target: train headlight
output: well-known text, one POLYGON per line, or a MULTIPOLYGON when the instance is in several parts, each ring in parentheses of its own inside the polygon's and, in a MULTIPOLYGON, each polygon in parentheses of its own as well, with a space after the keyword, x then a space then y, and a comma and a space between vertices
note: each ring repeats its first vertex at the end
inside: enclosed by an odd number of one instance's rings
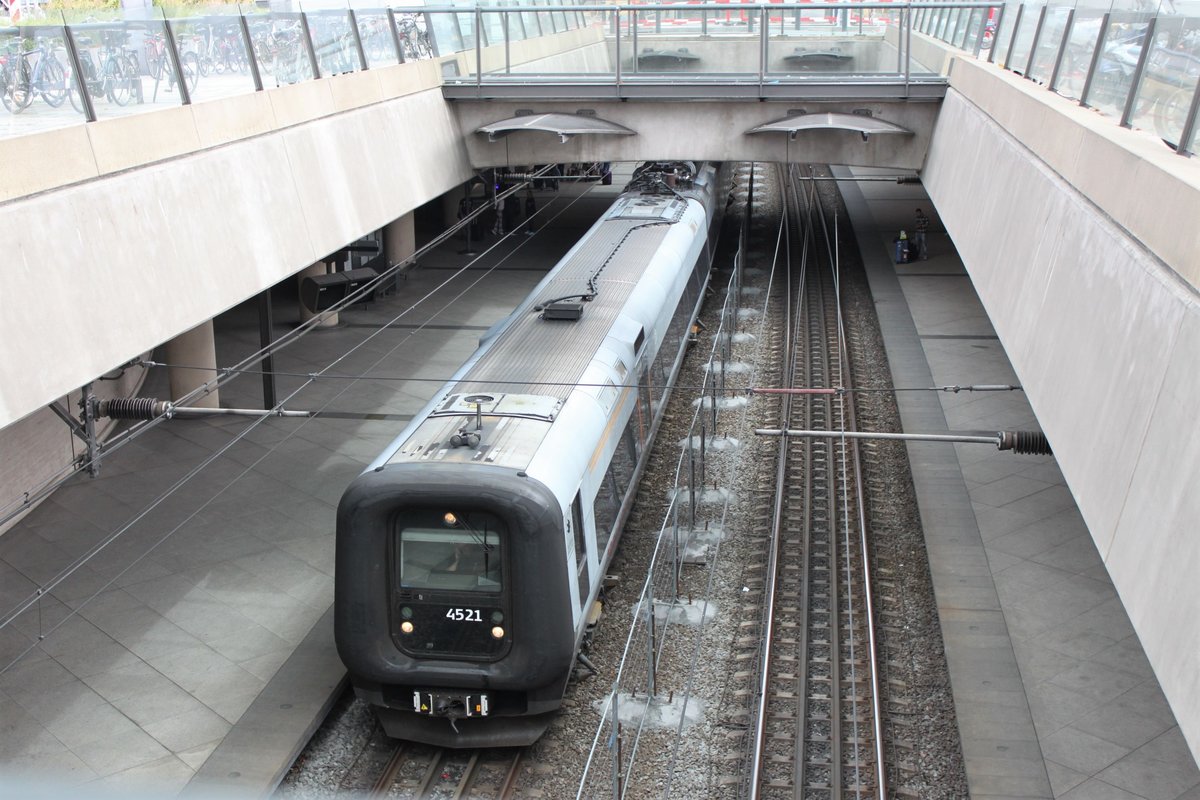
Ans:
POLYGON ((402 622, 400 627, 402 632, 405 634, 411 634, 414 629, 414 624, 410 621, 406 620, 402 622))
POLYGON ((491 615, 491 620, 496 626, 503 622, 504 616, 502 612, 498 611, 494 611, 491 615))
POLYGON ((458 519, 456 515, 452 512, 446 512, 443 518, 444 524, 448 527, 455 527, 458 523, 458 519))
POLYGON ((502 639, 505 635, 505 630, 499 626, 494 626, 491 631, 493 637, 497 639, 502 639))

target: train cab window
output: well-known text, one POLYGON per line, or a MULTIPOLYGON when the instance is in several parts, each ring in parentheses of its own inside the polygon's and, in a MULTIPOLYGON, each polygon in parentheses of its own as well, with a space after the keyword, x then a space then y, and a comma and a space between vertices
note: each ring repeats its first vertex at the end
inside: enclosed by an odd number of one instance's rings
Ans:
POLYGON ((440 517, 435 525, 425 524, 425 520, 402 520, 398 538, 396 574, 401 588, 452 591, 469 591, 495 593, 501 590, 503 577, 500 544, 503 525, 491 514, 474 513, 455 517, 453 526, 440 517), (415 524, 403 525, 410 521, 415 524))

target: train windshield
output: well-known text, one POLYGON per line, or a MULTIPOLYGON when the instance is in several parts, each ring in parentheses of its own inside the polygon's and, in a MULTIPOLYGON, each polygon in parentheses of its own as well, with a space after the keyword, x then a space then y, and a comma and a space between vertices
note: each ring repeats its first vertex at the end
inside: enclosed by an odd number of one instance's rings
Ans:
POLYGON ((499 592, 502 587, 502 574, 500 546, 501 523, 491 514, 474 513, 460 517, 452 515, 454 523, 439 519, 436 526, 419 524, 425 520, 410 520, 417 524, 401 527, 399 532, 398 565, 399 582, 402 588, 453 591, 499 592))

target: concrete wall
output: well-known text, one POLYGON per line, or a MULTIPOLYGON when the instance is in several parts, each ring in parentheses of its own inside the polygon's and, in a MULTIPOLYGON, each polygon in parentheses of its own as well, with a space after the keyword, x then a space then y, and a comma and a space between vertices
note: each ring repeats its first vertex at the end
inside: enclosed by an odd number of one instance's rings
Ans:
POLYGON ((436 64, 429 61, 316 81, 251 95, 0 142, 0 171, 7 194, 39 192, 0 206, 0 230, 7 231, 0 340, 24 344, 0 350, 0 429, 129 359, 241 302, 369 231, 379 228, 467 179, 472 174, 457 124, 437 89, 436 64))
POLYGON ((1017 76, 971 60, 956 60, 922 177, 1053 446, 1057 459, 1194 755, 1200 758, 1200 589, 1200 536, 1200 441, 1195 418, 1200 385, 1200 161, 1176 157, 1151 134, 1126 130, 1017 76))
POLYGON ((594 110, 597 116, 636 131, 637 136, 581 136, 562 143, 550 133, 518 133, 491 143, 481 134, 468 135, 466 143, 472 165, 479 167, 552 162, 625 161, 682 159, 709 160, 799 161, 916 170, 923 165, 930 135, 938 112, 938 103, 917 101, 859 101, 784 103, 749 101, 698 102, 620 102, 591 98, 573 102, 491 101, 458 100, 452 104, 461 129, 467 134, 486 124, 514 116, 519 109, 573 114, 582 108, 594 110), (782 118, 798 108, 810 112, 870 110, 875 117, 915 131, 915 135, 877 135, 864 142, 856 131, 804 131, 791 143, 783 133, 745 135, 746 131, 760 124, 782 118))

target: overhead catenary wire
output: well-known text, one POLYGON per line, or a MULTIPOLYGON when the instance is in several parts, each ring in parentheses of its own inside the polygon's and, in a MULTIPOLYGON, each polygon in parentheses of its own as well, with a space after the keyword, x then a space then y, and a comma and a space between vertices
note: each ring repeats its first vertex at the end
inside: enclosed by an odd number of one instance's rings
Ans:
MULTIPOLYGON (((9 609, 0 619, 0 630, 9 625, 65 581, 98 554, 131 529, 152 511, 172 496, 203 470, 249 434, 315 380, 318 371, 269 410, 264 410, 258 418, 160 494, 145 508, 48 580, 39 584, 36 589, 9 609)), ((310 420, 305 419, 272 446, 178 524, 156 541, 143 553, 86 599, 78 604, 49 630, 39 632, 39 637, 6 664, 0 664, 0 675, 16 663, 45 638, 71 619, 94 598, 108 589, 130 569, 189 522, 205 508, 298 433, 310 420)), ((332 361, 325 369, 330 369, 386 331, 398 320, 469 269, 478 260, 499 245, 502 238, 481 254, 388 322, 384 323, 332 361)), ((511 253, 498 263, 484 271, 471 283, 445 302, 441 310, 455 302, 497 268, 509 257, 511 253)), ((380 364, 402 346, 424 326, 419 326, 381 355, 372 365, 380 364)), ((335 394, 322 406, 322 410, 329 407, 355 384, 350 383, 335 394)), ((585 195, 579 195, 558 213, 563 213, 585 195)), ((5 521, 23 510, 19 509, 1 521, 5 521)), ((157 424, 167 417, 161 416, 152 422, 157 424)), ((151 422, 140 427, 148 431, 151 422)))
MULTIPOLYGON (((270 374, 248 368, 281 351, 324 323, 329 317, 358 302, 387 281, 446 241, 489 208, 486 204, 467 215, 402 261, 397 262, 329 308, 304 322, 230 367, 218 368, 216 378, 197 387, 174 402, 175 406, 186 406, 211 392, 241 374, 270 374)), ((27 511, 69 480, 76 474, 92 466, 92 461, 85 456, 60 469, 0 508, 0 526, 27 511)), ((105 442, 101 452, 105 456, 116 452, 127 444, 168 419, 170 415, 164 414, 151 419, 138 421, 105 442)), ((512 236, 511 231, 416 301, 383 327, 388 328, 431 297, 512 236)), ((571 208, 587 194, 590 187, 547 218, 554 220, 571 208)), ((482 273, 487 275, 524 246, 524 239, 494 267, 482 273)), ((498 197, 506 197, 523 189, 528 184, 523 182, 502 193, 498 197)), ((555 165, 551 164, 533 174, 536 178, 545 175, 555 165)), ((212 367, 180 365, 180 369, 202 369, 212 372, 212 367)), ((122 366, 156 364, 135 359, 122 366)), ((554 206, 546 205, 536 211, 534 217, 545 213, 554 206)), ((320 377, 316 372, 296 376, 314 380, 320 377)), ((343 377, 349 380, 360 380, 364 375, 343 377)))
MULTIPOLYGON (((843 386, 828 388, 793 388, 765 387, 748 384, 744 386, 726 386, 724 394, 731 396, 762 394, 832 394, 861 393, 938 392, 945 393, 1023 391, 1023 386, 1014 384, 951 385, 923 387, 875 387, 843 386)), ((368 378, 374 381, 426 382, 447 383, 451 376, 370 375, 365 373, 345 374, 322 374, 281 370, 266 370, 250 368, 218 367, 217 372, 244 375, 272 375, 278 377, 311 378, 318 380, 357 380, 368 378)), ((590 388, 636 388, 644 386, 660 390, 666 386, 653 383, 644 384, 535 381, 509 381, 488 379, 488 384, 500 386, 507 385, 590 388)), ((185 369, 212 371, 212 367, 148 360, 138 360, 139 365, 154 368, 185 369)), ((704 387, 692 384, 674 384, 677 389, 699 390, 704 387)))

